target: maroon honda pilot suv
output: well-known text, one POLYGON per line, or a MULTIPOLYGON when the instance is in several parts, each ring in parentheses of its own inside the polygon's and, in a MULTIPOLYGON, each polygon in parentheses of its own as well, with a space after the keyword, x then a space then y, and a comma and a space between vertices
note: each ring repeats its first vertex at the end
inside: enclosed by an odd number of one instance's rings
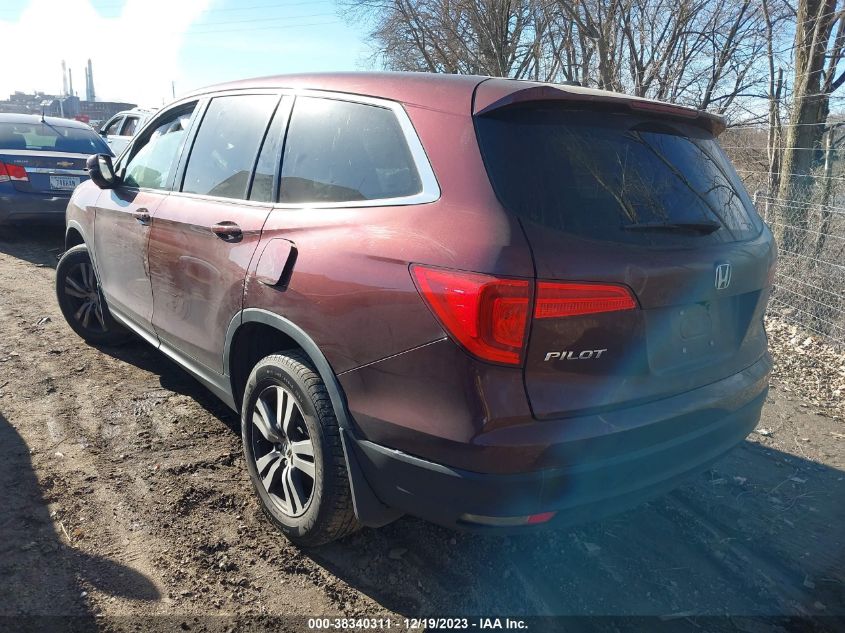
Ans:
POLYGON ((241 415, 243 447, 250 476, 265 513, 292 541, 309 546, 335 540, 360 526, 381 526, 406 513, 455 528, 519 531, 596 519, 668 490, 742 441, 759 420, 771 365, 763 322, 775 261, 774 243, 716 138, 725 125, 719 117, 673 105, 585 88, 482 77, 400 73, 264 77, 200 90, 157 112, 114 163, 106 154, 89 158, 90 181, 77 188, 67 210, 66 251, 57 269, 57 299, 71 327, 90 344, 115 345, 134 332, 181 365, 241 415))

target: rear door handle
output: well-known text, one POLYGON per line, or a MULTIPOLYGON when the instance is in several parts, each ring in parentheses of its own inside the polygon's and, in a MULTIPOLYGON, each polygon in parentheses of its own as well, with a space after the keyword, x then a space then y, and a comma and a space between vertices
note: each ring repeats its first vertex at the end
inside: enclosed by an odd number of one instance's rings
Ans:
POLYGON ((139 223, 143 225, 149 225, 151 218, 149 211, 145 208, 140 208, 132 212, 132 214, 139 223))
POLYGON ((236 223, 229 221, 223 221, 212 225, 211 229, 214 234, 221 239, 227 242, 236 242, 241 240, 243 236, 242 230, 236 223))

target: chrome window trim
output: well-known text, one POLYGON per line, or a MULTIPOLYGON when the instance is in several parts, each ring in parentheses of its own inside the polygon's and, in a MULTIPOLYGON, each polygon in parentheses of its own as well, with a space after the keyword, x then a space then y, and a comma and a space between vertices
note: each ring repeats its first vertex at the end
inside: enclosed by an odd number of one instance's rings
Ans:
POLYGON ((27 173, 61 175, 84 176, 88 176, 88 171, 85 169, 75 169, 53 168, 25 167, 27 173))
POLYGON ((219 203, 226 203, 239 205, 247 205, 253 207, 269 209, 275 205, 271 202, 263 202, 239 198, 234 198, 187 192, 173 190, 165 193, 170 196, 219 203))
MULTIPOLYGON (((350 102, 384 108, 392 111, 400 126, 422 184, 422 190, 414 195, 400 197, 336 202, 275 202, 272 207, 280 209, 320 209, 418 205, 437 201, 441 195, 441 190, 425 150, 407 113, 401 103, 385 99, 347 93, 305 89, 283 90, 283 93, 295 96, 312 97, 350 102)), ((290 115, 293 117, 296 107, 295 101, 290 115)))
MULTIPOLYGON (((272 94, 315 97, 363 104, 391 110, 399 123, 422 184, 421 191, 411 196, 335 202, 303 202, 299 203, 263 202, 190 193, 172 189, 139 189, 143 191, 156 192, 172 196, 196 198, 203 200, 243 204, 247 203, 251 206, 278 209, 334 209, 403 206, 425 204, 437 201, 441 196, 441 190, 426 152, 406 111, 401 103, 387 99, 349 93, 307 89, 275 88, 250 88, 246 89, 233 89, 216 92, 212 91, 190 95, 170 104, 145 121, 132 139, 139 137, 154 119, 161 119, 164 114, 193 101, 199 104, 205 99, 210 100, 217 97, 250 94, 272 94)), ((117 158, 119 162, 123 160, 134 143, 130 142, 117 158)), ((296 106, 295 101, 289 116, 296 106)))

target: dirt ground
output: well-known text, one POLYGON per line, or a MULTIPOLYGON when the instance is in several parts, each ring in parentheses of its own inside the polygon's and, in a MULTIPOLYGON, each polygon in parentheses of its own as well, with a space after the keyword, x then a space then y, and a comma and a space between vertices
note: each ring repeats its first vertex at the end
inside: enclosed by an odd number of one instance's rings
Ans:
MULTIPOLYGON (((105 630, 265 630, 306 627, 308 616, 351 617, 487 616, 612 615, 623 619, 589 621, 591 627, 633 631, 642 623, 674 625, 683 630, 841 630, 845 613, 845 431, 840 407, 811 404, 801 397, 801 387, 776 378, 758 432, 705 473, 670 495, 614 518, 573 529, 508 538, 458 534, 408 517, 380 530, 364 530, 340 542, 312 551, 300 551, 275 532, 259 511, 242 461, 236 416, 178 367, 141 342, 117 349, 87 347, 64 323, 54 298, 54 264, 62 247, 61 230, 7 230, 0 238, 0 488, 5 496, 0 513, 0 629, 20 630, 27 621, 40 631, 49 621, 64 630, 72 620, 21 619, 17 616, 75 616, 78 627, 105 630)), ((566 620, 570 630, 588 620, 566 620)))

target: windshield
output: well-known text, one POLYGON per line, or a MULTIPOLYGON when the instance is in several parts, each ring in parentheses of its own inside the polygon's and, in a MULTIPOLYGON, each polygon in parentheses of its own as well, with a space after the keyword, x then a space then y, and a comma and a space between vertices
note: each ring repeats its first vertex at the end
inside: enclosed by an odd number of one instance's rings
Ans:
POLYGON ((52 151, 83 154, 112 153, 107 144, 91 129, 73 127, 57 126, 48 123, 4 122, 0 124, 0 149, 7 150, 21 150, 52 151))
POLYGON ((544 226, 593 239, 640 243, 693 238, 721 242, 747 239, 760 233, 761 225, 748 196, 714 136, 689 124, 664 123, 646 116, 624 113, 578 111, 557 104, 533 105, 499 110, 476 119, 477 135, 491 181, 502 203, 515 214, 544 226), (701 230, 669 232, 660 229, 688 227, 701 230))

